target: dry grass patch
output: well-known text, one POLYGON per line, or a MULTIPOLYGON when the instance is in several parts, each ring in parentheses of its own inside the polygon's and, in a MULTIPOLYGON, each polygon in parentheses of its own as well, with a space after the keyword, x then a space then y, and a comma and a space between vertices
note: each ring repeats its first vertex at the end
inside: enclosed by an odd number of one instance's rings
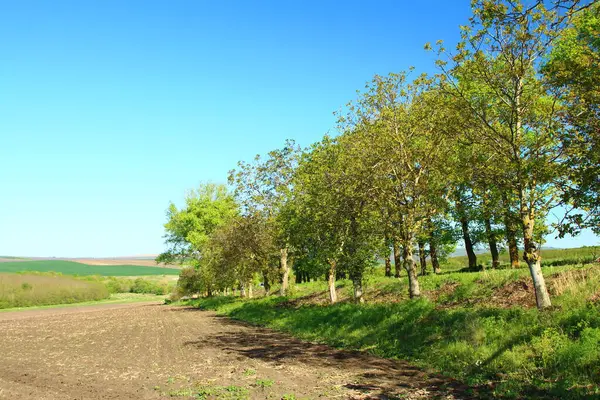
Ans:
POLYGON ((13 274, 0 274, 0 309, 7 308, 37 306, 59 304, 66 304, 106 299, 110 296, 107 289, 102 283, 78 280, 73 278, 63 276, 41 275, 13 274))

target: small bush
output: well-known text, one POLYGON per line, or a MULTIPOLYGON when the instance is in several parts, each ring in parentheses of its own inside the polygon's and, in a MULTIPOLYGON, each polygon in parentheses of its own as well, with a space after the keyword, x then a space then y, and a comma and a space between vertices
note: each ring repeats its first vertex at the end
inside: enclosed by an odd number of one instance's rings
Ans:
POLYGON ((133 293, 140 293, 160 295, 164 295, 169 293, 170 289, 169 285, 164 282, 159 282, 148 280, 141 278, 137 278, 133 283, 130 290, 133 293))
POLYGON ((132 280, 128 279, 119 279, 111 277, 104 282, 108 289, 110 293, 127 293, 131 292, 132 280))

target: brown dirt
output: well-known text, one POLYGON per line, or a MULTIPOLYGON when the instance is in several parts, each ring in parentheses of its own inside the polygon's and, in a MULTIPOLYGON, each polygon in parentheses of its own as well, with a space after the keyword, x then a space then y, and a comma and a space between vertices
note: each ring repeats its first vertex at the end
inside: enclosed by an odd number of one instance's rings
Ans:
POLYGON ((178 268, 178 265, 162 264, 164 263, 158 264, 152 259, 139 259, 131 258, 133 259, 123 258, 75 258, 71 259, 64 259, 64 260, 76 262, 89 265, 125 265, 148 266, 153 266, 174 268, 178 268))
POLYGON ((207 398, 240 399, 281 399, 286 393, 297 398, 379 399, 398 398, 418 399, 439 398, 470 398, 464 394, 466 389, 455 382, 423 371, 404 362, 381 359, 364 353, 335 350, 326 346, 303 342, 269 330, 249 326, 196 309, 148 304, 112 305, 2 313, 0 319, 0 399, 134 399, 189 398, 189 389, 201 387, 218 395, 207 398), (257 385, 257 379, 274 381, 272 386, 263 388, 257 385), (234 396, 236 387, 247 391, 245 396, 234 396))
POLYGON ((0 257, 0 262, 20 262, 29 261, 52 260, 59 260, 76 262, 89 265, 125 265, 148 266, 154 266, 170 268, 180 268, 180 265, 166 264, 162 263, 158 264, 153 259, 141 258, 129 258, 125 257, 121 258, 48 258, 44 257, 22 258, 4 258, 0 257))
POLYGON ((510 308, 515 306, 519 306, 527 308, 531 308, 536 307, 536 301, 533 286, 533 282, 531 278, 523 278, 509 283, 501 287, 496 289, 490 297, 486 299, 485 304, 495 307, 504 308, 510 308))

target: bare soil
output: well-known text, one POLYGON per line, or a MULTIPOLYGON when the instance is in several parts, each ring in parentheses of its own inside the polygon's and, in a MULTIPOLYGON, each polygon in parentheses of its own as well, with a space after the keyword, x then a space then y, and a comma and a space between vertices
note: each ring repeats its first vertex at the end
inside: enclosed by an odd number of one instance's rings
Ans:
POLYGON ((0 313, 0 399, 144 399, 185 398, 202 393, 206 399, 317 399, 388 399, 395 398, 418 399, 440 398, 451 399, 479 398, 480 393, 474 392, 452 380, 429 373, 404 362, 381 359, 364 353, 338 350, 322 345, 303 342, 271 330, 254 327, 191 308, 138 303, 126 305, 102 305, 71 308, 0 313))
POLYGON ((89 265, 126 265, 164 267, 175 268, 179 268, 179 266, 175 265, 161 263, 157 264, 153 259, 127 258, 73 258, 71 259, 64 259, 64 260, 76 262, 89 265))
POLYGON ((163 267, 170 268, 182 268, 178 265, 161 263, 157 264, 154 259, 148 258, 130 258, 126 257, 118 258, 59 258, 38 257, 24 258, 6 258, 0 257, 0 262, 20 262, 31 261, 54 260, 70 261, 90 265, 126 265, 163 267))
POLYGON ((0 263, 5 262, 19 262, 26 261, 30 261, 32 260, 21 258, 6 258, 0 257, 0 263))

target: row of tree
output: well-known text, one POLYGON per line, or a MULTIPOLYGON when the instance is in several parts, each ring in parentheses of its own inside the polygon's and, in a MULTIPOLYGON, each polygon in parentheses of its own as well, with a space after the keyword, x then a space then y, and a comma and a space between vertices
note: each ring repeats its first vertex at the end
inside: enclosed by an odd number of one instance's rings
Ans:
POLYGON ((303 150, 292 141, 250 163, 242 162, 228 175, 232 191, 223 185, 207 184, 189 195, 182 210, 170 205, 166 226, 168 251, 160 255, 158 261, 183 260, 194 264, 188 290, 210 293, 240 288, 243 295, 251 295, 252 285, 262 281, 267 294, 274 280, 280 284, 280 294, 286 294, 292 264, 298 281, 327 276, 331 302, 336 302, 335 277, 345 276, 353 282, 355 300, 361 301, 364 271, 384 258, 387 275, 392 275, 391 255, 399 277, 401 267, 407 272, 410 297, 420 296, 416 255, 424 275, 428 256, 437 274, 440 260, 460 237, 467 251, 470 268, 478 268, 474 247, 483 242, 492 254, 492 269, 500 266, 499 251, 506 244, 513 268, 519 265, 519 244, 533 279, 537 304, 541 310, 551 305, 541 268, 540 247, 548 228, 546 221, 549 211, 559 206, 565 216, 556 226, 560 235, 575 234, 587 226, 599 233, 600 151, 598 145, 600 130, 600 6, 595 2, 557 0, 527 4, 509 0, 476 0, 469 24, 461 28, 461 40, 453 53, 444 48, 442 41, 425 49, 437 51, 437 76, 417 75, 413 70, 374 77, 338 117, 339 136, 325 138, 303 150))

